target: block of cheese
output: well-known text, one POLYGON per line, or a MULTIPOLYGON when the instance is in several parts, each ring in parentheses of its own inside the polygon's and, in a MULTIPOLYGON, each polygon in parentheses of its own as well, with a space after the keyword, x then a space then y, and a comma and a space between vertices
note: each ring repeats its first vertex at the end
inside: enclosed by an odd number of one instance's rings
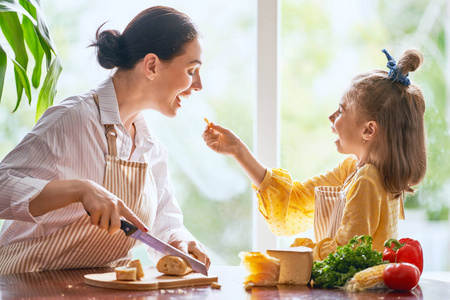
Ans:
POLYGON ((257 252, 240 252, 239 256, 241 259, 241 266, 245 268, 250 274, 244 279, 244 283, 246 287, 257 286, 273 286, 277 284, 280 272, 280 261, 276 258, 270 256, 265 253, 257 252))
POLYGON ((180 276, 185 275, 191 272, 192 272, 192 268, 190 266, 183 258, 175 256, 168 255, 163 257, 158 261, 158 262, 156 267, 159 272, 169 275, 176 275, 180 276))
POLYGON ((310 280, 313 262, 313 253, 311 248, 307 247, 299 246, 301 247, 292 247, 287 249, 279 250, 267 250, 267 254, 280 260, 280 274, 278 284, 285 284, 304 285, 308 284, 310 280))
POLYGON ((136 268, 136 276, 138 280, 144 277, 144 273, 143 268, 139 259, 131 261, 128 265, 128 267, 132 267, 136 268))
POLYGON ((125 266, 121 267, 117 267, 115 268, 116 278, 117 280, 126 281, 133 281, 137 280, 137 275, 136 268, 134 267, 130 267, 125 266))

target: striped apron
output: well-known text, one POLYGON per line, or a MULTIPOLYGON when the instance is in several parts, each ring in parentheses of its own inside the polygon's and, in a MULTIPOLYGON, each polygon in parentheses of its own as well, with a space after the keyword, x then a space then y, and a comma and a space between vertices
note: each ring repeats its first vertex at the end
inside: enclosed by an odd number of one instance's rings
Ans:
POLYGON ((314 232, 316 243, 328 237, 333 239, 341 225, 343 213, 346 203, 346 198, 343 190, 346 185, 353 177, 356 172, 355 170, 353 173, 348 176, 343 185, 339 186, 321 186, 315 188, 315 201, 314 224, 314 232))
MULTIPOLYGON (((5 274, 29 272, 48 270, 101 267, 113 267, 125 265, 131 260, 131 249, 136 245, 137 240, 125 236, 124 232, 120 230, 113 235, 90 223, 90 218, 87 214, 77 221, 47 236, 8 245, 0 248, 0 274, 5 274)), ((119 198, 146 224, 156 215, 155 206, 151 201, 156 201, 156 187, 151 172, 147 172, 148 164, 144 162, 135 162, 123 160, 117 157, 117 148, 116 143, 117 133, 113 124, 105 124, 108 147, 108 152, 105 156, 106 160, 106 166, 103 186, 119 198), (152 186, 150 195, 144 194, 144 188, 146 184, 152 186)), ((98 96, 94 94, 94 98, 98 105, 98 96)))

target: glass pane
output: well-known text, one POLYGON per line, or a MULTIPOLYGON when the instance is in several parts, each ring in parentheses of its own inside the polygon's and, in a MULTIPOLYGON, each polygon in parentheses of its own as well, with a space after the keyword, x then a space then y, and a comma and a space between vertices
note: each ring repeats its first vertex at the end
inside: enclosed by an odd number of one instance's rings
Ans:
MULTIPOLYGON (((399 237, 411 237, 419 240, 423 246, 426 264, 425 269, 429 271, 450 270, 450 258, 448 248, 450 234, 448 216, 449 199, 446 192, 450 188, 449 161, 450 144, 448 118, 449 104, 445 97, 448 86, 444 68, 449 63, 445 27, 448 22, 446 1, 428 1, 424 0, 395 2, 386 0, 360 1, 338 1, 282 0, 282 76, 281 165, 290 171, 294 179, 302 180, 328 170, 345 157, 337 152, 333 143, 335 136, 331 133, 328 115, 335 111, 341 96, 354 76, 364 71, 378 68, 385 69, 386 59, 381 49, 386 48, 396 59, 406 48, 419 47, 425 55, 425 65, 410 76, 412 81, 421 87, 425 95, 427 109, 425 118, 428 135, 428 171, 415 196, 409 196, 405 202, 406 221, 399 221, 399 237)), ((281 246, 289 246, 295 237, 281 238, 281 246)), ((314 233, 310 230, 298 236, 313 238, 314 233)))

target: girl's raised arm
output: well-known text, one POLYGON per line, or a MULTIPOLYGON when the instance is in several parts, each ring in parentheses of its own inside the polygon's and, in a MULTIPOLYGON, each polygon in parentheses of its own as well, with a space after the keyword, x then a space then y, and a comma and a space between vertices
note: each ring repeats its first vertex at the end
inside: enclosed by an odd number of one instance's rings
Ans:
POLYGON ((263 180, 266 173, 266 167, 258 161, 244 142, 235 134, 230 130, 210 122, 202 135, 204 140, 208 147, 218 153, 230 156, 236 160, 253 183, 257 186, 259 186, 263 180))

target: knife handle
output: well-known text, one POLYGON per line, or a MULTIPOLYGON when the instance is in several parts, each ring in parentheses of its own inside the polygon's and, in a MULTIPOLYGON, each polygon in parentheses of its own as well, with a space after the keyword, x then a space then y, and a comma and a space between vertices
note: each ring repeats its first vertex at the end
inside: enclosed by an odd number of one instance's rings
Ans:
MULTIPOLYGON (((133 233, 138 230, 138 228, 132 224, 122 219, 121 220, 121 224, 120 229, 124 231, 126 236, 130 236, 133 233)), ((86 210, 85 210, 88 215, 90 216, 90 213, 86 210)))
POLYGON ((133 233, 138 230, 138 228, 132 224, 122 219, 121 220, 121 224, 120 229, 124 231, 126 236, 130 236, 133 233))

